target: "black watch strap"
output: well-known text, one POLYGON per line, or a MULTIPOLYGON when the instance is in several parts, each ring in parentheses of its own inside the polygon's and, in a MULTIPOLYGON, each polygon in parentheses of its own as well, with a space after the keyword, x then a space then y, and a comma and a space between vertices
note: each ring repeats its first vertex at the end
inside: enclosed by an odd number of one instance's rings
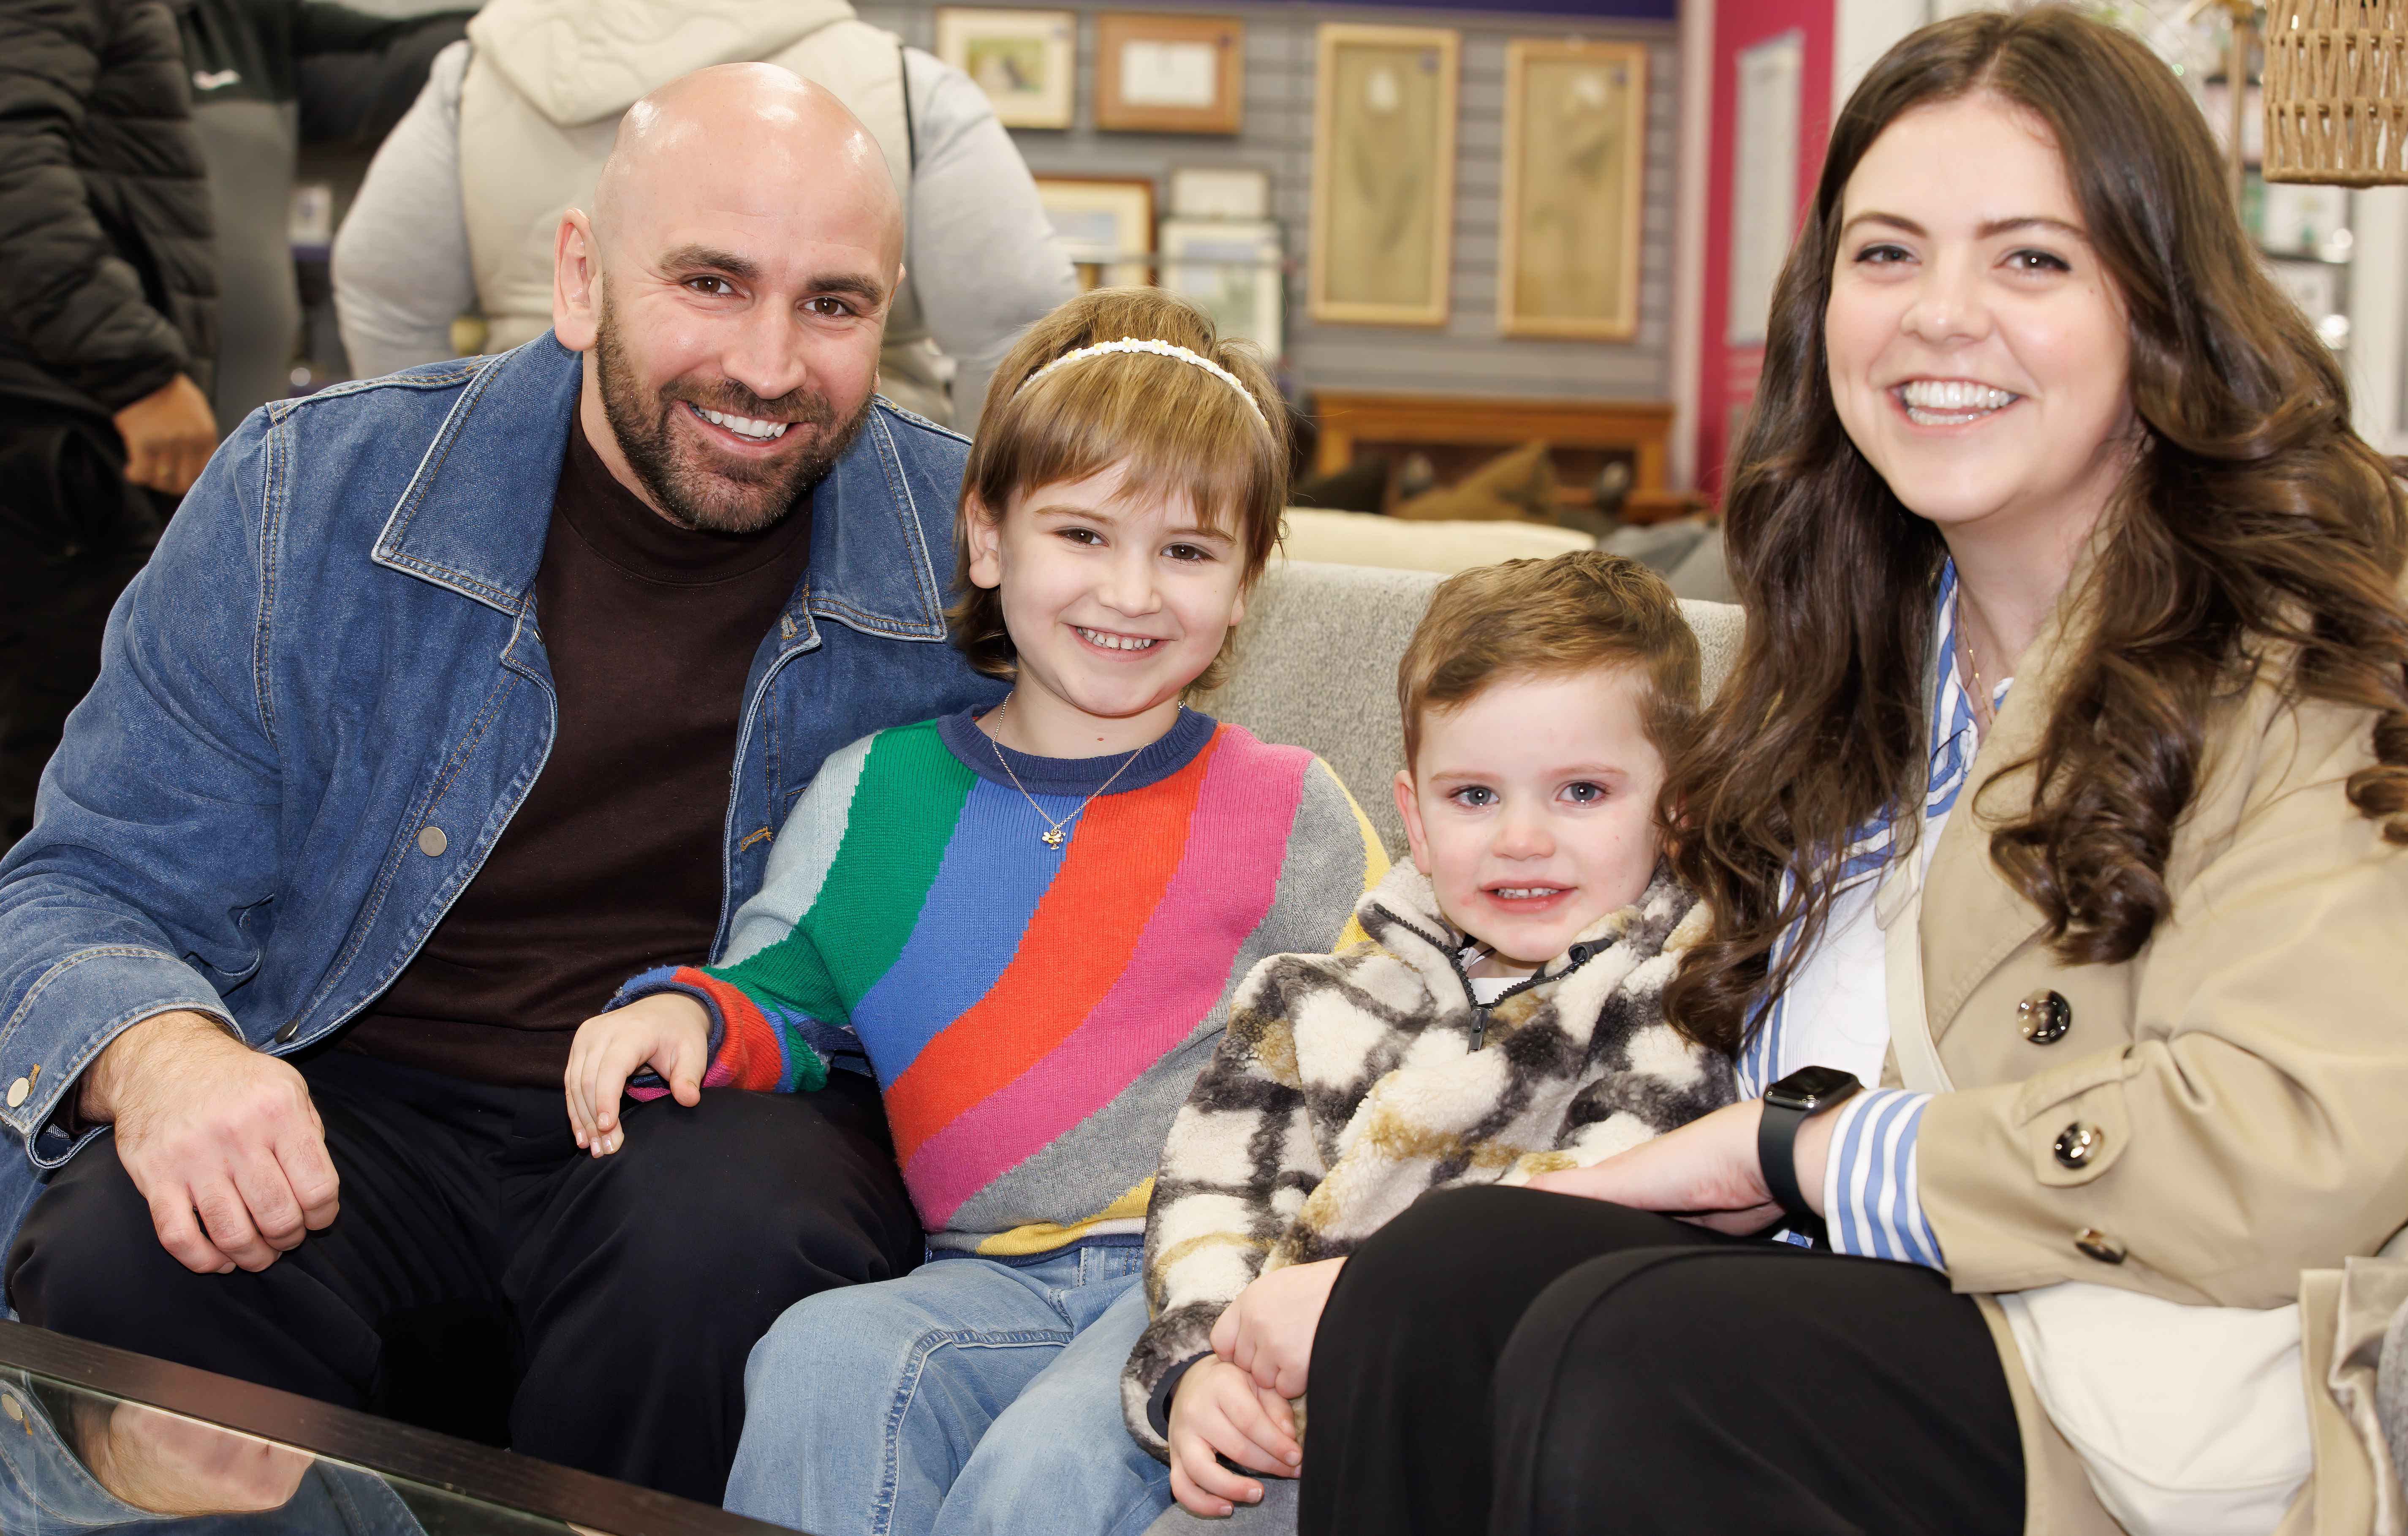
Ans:
POLYGON ((1797 1179, 1795 1143, 1799 1130, 1808 1119, 1833 1107, 1857 1091, 1861 1084, 1853 1075, 1831 1068, 1808 1067, 1783 1079, 1767 1089, 1757 1140, 1760 1167, 1767 1187, 1776 1203, 1798 1224, 1820 1224, 1806 1199, 1797 1179))

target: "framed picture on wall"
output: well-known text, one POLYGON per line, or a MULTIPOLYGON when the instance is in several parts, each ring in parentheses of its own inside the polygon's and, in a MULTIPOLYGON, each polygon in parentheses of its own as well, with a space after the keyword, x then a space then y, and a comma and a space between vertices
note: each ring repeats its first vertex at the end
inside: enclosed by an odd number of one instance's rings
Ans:
POLYGON ((1268 362, 1276 362, 1283 352, 1284 308, 1282 231, 1269 220, 1164 220, 1159 231, 1160 285, 1193 301, 1212 316, 1221 336, 1254 341, 1268 362))
POLYGON ((1450 29, 1327 23, 1318 27, 1312 215, 1307 300, 1313 320, 1326 323, 1440 325, 1448 315, 1458 84, 1459 33, 1450 29))
POLYGON ((999 121, 1008 127, 1067 129, 1073 124, 1075 105, 1076 17, 1071 11, 943 7, 936 12, 938 56, 968 75, 991 100, 999 121))
POLYGON ((1498 328, 1506 336, 1622 339, 1636 335, 1646 133, 1647 53, 1643 45, 1515 39, 1507 45, 1505 136, 1499 235, 1498 328))
POLYGON ((1235 135, 1242 126, 1244 26, 1240 20, 1225 17, 1106 12, 1096 16, 1096 126, 1107 130, 1235 135))
POLYGON ((1154 185, 1151 180, 1099 178, 1039 177, 1035 179, 1040 203, 1079 274, 1082 288, 1146 285, 1154 281, 1150 262, 1126 258, 1150 257, 1154 250, 1154 185))

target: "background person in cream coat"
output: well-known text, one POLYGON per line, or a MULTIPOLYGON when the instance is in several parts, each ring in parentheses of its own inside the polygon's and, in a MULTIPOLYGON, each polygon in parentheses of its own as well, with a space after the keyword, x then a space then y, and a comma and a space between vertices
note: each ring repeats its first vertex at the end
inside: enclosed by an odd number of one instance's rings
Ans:
POLYGON ((963 73, 858 20, 844 0, 493 0, 470 24, 468 40, 439 54, 419 100, 383 143, 335 241, 333 275, 342 337, 354 369, 368 377, 453 356, 452 321, 474 311, 486 320, 482 352, 502 352, 550 327, 553 237, 567 208, 588 208, 620 117, 641 95, 692 70, 727 62, 773 62, 831 91, 871 130, 886 158, 908 217, 904 279, 891 311, 881 359, 880 393, 939 423, 974 427, 991 372, 1022 329, 1076 294, 1077 280, 1039 203, 1028 169, 982 93, 963 73))
POLYGON ((1718 919, 1668 995, 1668 1014, 1698 1039, 1737 1050, 1742 1094, 1816 1064, 1887 1078, 1767 1143, 1756 1098, 1598 1165, 1533 1181, 1586 1201, 1488 1190, 1426 1200, 1348 1261, 1317 1338, 1301 1528, 1571 1531, 1609 1509, 1621 1530, 1931 1531, 2232 1536, 2400 1529, 2401 1495, 2374 1421, 2368 1343, 2408 1285, 2377 1253, 2408 1221, 2408 1013, 2399 946, 2408 900, 2408 615, 2399 593, 2408 524, 2401 470, 2352 436, 2342 373, 2248 251, 2203 122, 2164 66, 2132 39, 2058 7, 1928 27, 1877 65, 1840 119, 1814 206, 1777 296, 1768 373, 1726 514, 1749 642, 1667 793, 1685 814, 1676 862, 1718 919), (1744 1236, 1821 1219, 1834 1257, 1744 1236), (1424 1424, 1453 1412, 1454 1455, 1424 1424))

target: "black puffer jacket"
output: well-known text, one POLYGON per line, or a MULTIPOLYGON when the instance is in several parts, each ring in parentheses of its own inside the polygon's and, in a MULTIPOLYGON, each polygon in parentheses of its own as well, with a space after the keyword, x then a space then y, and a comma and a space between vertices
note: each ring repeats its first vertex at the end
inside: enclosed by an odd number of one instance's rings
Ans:
POLYGON ((204 151, 191 120, 190 85, 172 0, 0 0, 0 393, 114 412, 187 372, 206 390, 217 342, 216 278, 204 151))

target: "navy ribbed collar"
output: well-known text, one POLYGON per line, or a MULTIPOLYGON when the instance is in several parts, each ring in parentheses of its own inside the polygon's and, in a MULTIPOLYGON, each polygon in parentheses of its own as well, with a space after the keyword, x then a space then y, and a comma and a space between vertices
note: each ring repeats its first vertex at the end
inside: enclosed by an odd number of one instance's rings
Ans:
POLYGON ((1036 756, 1002 747, 978 728, 974 719, 985 711, 971 709, 938 719, 940 739, 964 766, 983 779, 1007 788, 1013 788, 1010 775, 1017 775, 1020 786, 1031 795, 1086 796, 1111 780, 1111 794, 1119 795, 1160 782, 1185 768, 1204 747, 1218 726, 1213 719, 1193 710, 1182 710, 1169 731, 1137 753, 1134 762, 1127 754, 1068 759, 1036 756))

